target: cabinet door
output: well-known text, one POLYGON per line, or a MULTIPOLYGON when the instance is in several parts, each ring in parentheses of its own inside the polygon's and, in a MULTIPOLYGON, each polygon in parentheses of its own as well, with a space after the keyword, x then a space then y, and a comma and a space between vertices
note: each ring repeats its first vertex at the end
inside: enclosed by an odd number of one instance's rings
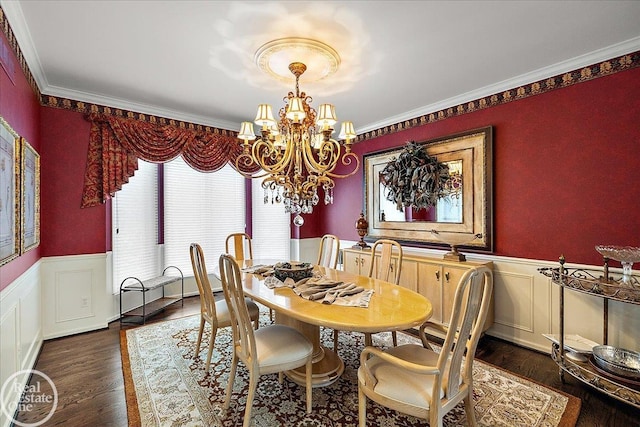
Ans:
MULTIPOLYGON (((452 311, 456 289, 461 278, 468 269, 469 268, 461 268, 445 265, 443 268, 442 282, 443 296, 443 324, 448 325, 452 311)), ((463 299, 463 307, 465 303, 463 299)))
POLYGON ((440 264, 421 262, 418 267, 418 292, 427 298, 431 302, 433 309, 433 314, 429 321, 441 324, 443 321, 442 314, 443 316, 442 281, 442 265, 440 264))
POLYGON ((371 256, 370 252, 368 253, 364 253, 360 255, 360 259, 359 263, 360 267, 359 273, 360 275, 367 276, 369 272, 370 264, 371 260, 371 256))
POLYGON ((399 285, 418 293, 418 262, 411 260, 403 260, 400 277, 399 285))
MULTIPOLYGON (((392 283, 396 283, 396 279, 398 271, 398 257, 396 256, 391 257, 388 271, 382 271, 381 258, 381 254, 376 254, 374 268, 372 272, 372 277, 392 283)), ((370 256, 363 255, 363 258, 361 274, 365 276, 369 274, 370 264, 371 260, 370 256)), ((401 274, 407 262, 406 259, 400 269, 401 274)))
POLYGON ((343 267, 344 271, 354 274, 360 274, 360 266, 361 258, 360 254, 350 251, 343 251, 343 267))

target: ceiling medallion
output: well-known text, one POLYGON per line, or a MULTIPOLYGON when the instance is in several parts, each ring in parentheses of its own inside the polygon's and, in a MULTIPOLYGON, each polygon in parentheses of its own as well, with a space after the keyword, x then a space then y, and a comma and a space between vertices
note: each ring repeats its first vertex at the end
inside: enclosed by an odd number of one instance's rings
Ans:
POLYGON ((308 70, 305 74, 305 82, 312 82, 319 81, 333 74, 337 71, 341 61, 337 52, 326 44, 312 39, 288 37, 271 41, 261 46, 255 53, 255 62, 260 69, 274 78, 283 82, 291 82, 293 76, 288 66, 295 62, 306 64, 308 70))

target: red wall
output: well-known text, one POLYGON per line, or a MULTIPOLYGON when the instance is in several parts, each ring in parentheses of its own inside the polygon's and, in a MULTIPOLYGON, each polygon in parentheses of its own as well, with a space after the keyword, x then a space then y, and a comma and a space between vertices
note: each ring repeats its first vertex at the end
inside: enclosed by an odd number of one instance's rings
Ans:
MULTIPOLYGON (((640 67, 535 96, 369 140, 355 145, 353 151, 363 154, 401 145, 410 140, 423 141, 490 125, 494 128, 494 246, 496 255, 547 260, 557 260, 562 253, 572 263, 602 264, 602 257, 593 249, 596 244, 611 244, 640 246, 640 154, 640 67)), ((337 234, 341 239, 358 240, 354 225, 363 205, 363 175, 361 170, 356 176, 337 182, 334 204, 323 211, 324 232, 337 234)))
MULTIPOLYGON (((41 156, 41 163, 46 162, 46 158, 42 155, 39 129, 38 125, 40 108, 38 100, 21 70, 19 63, 13 54, 4 35, 0 32, 0 43, 3 51, 8 52, 8 63, 4 63, 5 58, 2 59, 4 66, 11 74, 11 79, 4 67, 0 65, 0 114, 5 120, 20 136, 24 137, 41 156)), ((0 267, 0 290, 4 288, 26 271, 41 257, 41 248, 39 247, 27 252, 16 259, 0 267)))
POLYGON ((83 188, 90 128, 90 123, 84 119, 82 114, 54 108, 42 107, 41 117, 43 152, 49 160, 42 165, 42 229, 46 236, 41 243, 43 256, 56 256, 101 253, 105 253, 107 249, 107 226, 106 205, 80 209, 83 188))

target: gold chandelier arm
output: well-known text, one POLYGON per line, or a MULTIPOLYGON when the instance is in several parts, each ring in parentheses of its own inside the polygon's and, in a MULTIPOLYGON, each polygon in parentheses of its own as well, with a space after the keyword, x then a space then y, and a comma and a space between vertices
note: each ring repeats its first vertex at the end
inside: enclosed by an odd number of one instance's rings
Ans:
POLYGON ((305 144, 304 158, 307 169, 317 171, 319 175, 325 175, 334 178, 345 178, 353 175, 359 170, 360 164, 360 159, 356 154, 350 151, 343 153, 339 158, 339 153, 341 149, 341 145, 334 139, 330 139, 327 141, 323 141, 318 150, 318 153, 321 159, 325 159, 320 163, 315 161, 312 150, 311 144, 305 144), (354 169, 347 174, 337 174, 332 172, 338 166, 338 157, 343 165, 348 166, 355 164, 354 169))
POLYGON ((246 178, 258 178, 251 173, 245 171, 256 163, 252 157, 249 153, 244 152, 238 156, 234 162, 236 171, 246 178))
POLYGON ((250 153, 243 153, 237 157, 235 163, 235 167, 236 171, 246 178, 250 179, 254 179, 263 178, 271 175, 263 170, 261 171, 263 172, 258 174, 254 173, 244 172, 244 169, 248 169, 252 165, 256 163, 250 153))
POLYGON ((304 144, 304 163, 308 170, 313 171, 320 175, 330 172, 336 167, 341 146, 337 141, 330 139, 327 141, 322 141, 317 150, 317 154, 319 161, 315 160, 312 144, 308 142, 304 144))
POLYGON ((341 158, 341 163, 346 166, 350 166, 351 164, 355 163, 355 167, 352 171, 346 174, 336 174, 331 172, 327 172, 327 176, 334 178, 344 178, 352 176, 359 170, 360 164, 360 159, 356 154, 352 152, 348 152, 343 154, 341 158))
POLYGON ((255 162, 265 171, 270 174, 279 174, 290 161, 294 149, 288 143, 283 154, 280 153, 280 149, 270 141, 261 139, 259 139, 253 144, 252 151, 252 155, 255 162))

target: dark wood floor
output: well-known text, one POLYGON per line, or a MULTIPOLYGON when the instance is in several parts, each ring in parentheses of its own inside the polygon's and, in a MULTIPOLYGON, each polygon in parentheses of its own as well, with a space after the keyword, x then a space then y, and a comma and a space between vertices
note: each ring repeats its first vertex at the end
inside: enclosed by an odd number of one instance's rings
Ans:
MULTIPOLYGON (((58 408, 46 426, 60 425, 67 426, 110 426, 127 427, 127 420, 120 350, 120 322, 113 322, 108 329, 57 339, 45 341, 35 368, 49 376, 56 385, 59 397, 58 408)), ((486 335, 480 342, 477 358, 578 397, 582 400, 582 410, 577 425, 586 427, 599 426, 640 426, 640 411, 629 405, 621 403, 583 385, 576 380, 565 375, 564 385, 559 379, 557 367, 548 355, 528 350, 486 335)), ((148 321, 148 323, 199 313, 199 297, 185 298, 184 307, 177 305, 166 310, 148 321)), ((19 413, 17 419, 24 423, 40 421, 43 417, 36 409, 19 413)))

